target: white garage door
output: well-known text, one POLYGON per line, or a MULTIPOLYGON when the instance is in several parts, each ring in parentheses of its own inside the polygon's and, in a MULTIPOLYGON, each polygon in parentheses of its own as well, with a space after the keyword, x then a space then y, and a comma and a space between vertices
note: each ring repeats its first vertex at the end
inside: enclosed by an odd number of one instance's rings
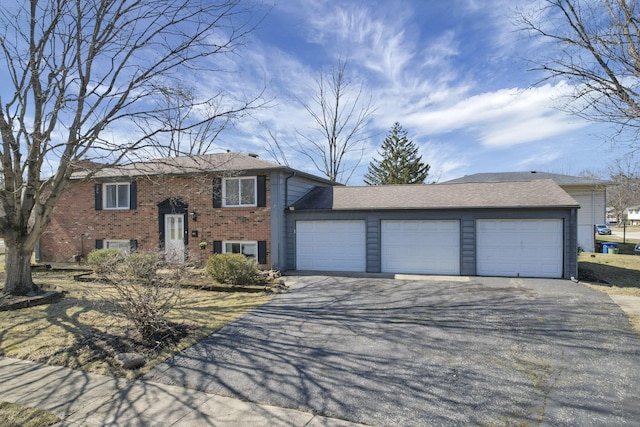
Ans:
POLYGON ((365 272, 366 265, 365 221, 346 221, 336 220, 334 221, 296 221, 296 269, 301 270, 346 271, 365 272))
POLYGON ((381 251, 382 271, 392 273, 437 274, 456 275, 460 274, 460 225, 458 220, 437 221, 431 220, 418 221, 414 220, 383 220, 381 224, 381 251))
POLYGON ((557 278, 562 277, 563 269, 563 221, 559 219, 541 220, 512 220, 501 219, 497 220, 478 220, 476 224, 477 274, 483 276, 536 277, 544 277, 557 278))

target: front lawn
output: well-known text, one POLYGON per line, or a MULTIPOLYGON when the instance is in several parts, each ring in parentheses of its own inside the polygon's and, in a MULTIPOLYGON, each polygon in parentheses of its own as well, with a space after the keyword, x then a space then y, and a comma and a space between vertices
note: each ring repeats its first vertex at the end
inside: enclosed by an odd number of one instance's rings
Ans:
POLYGON ((640 296, 640 256, 616 254, 588 253, 581 253, 578 258, 579 266, 579 280, 596 284, 599 290, 606 293, 614 294, 640 296))
MULTIPOLYGON (((595 290, 612 295, 627 295, 640 297, 640 256, 616 254, 586 253, 581 253, 578 258, 579 264, 579 278, 582 283, 595 290)), ((640 315, 630 315, 629 317, 632 324, 636 331, 640 334, 640 315)))
POLYGON ((598 235, 596 238, 596 242, 600 243, 601 242, 613 242, 618 243, 619 251, 620 254, 633 255, 634 253, 634 249, 635 245, 638 241, 634 239, 625 238, 627 242, 623 243, 623 238, 618 236, 612 235, 598 235))
MULTIPOLYGON (((168 315, 168 320, 185 325, 185 336, 175 343, 166 346, 164 342, 158 342, 157 348, 143 349, 147 361, 142 368, 135 370, 124 370, 114 361, 117 353, 142 350, 135 340, 134 333, 123 319, 114 315, 112 305, 105 302, 105 284, 90 282, 78 282, 73 280, 74 271, 36 271, 33 280, 40 285, 55 286, 65 291, 64 298, 55 303, 9 311, 0 312, 0 322, 3 334, 0 344, 0 355, 73 368, 106 375, 132 377, 146 373, 154 366, 176 353, 192 345, 252 309, 270 300, 273 296, 264 292, 226 291, 212 291, 189 287, 182 288, 179 302, 168 315)), ((203 281, 195 272, 193 281, 203 281)))
POLYGON ((41 409, 27 407, 7 402, 0 401, 0 426, 5 427, 47 427, 55 424, 61 421, 59 417, 52 413, 41 409))

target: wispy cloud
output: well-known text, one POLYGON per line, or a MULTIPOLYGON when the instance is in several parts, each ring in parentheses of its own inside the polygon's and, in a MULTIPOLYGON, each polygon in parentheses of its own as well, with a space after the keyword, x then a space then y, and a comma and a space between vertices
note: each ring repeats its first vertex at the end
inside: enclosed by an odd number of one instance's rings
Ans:
MULTIPOLYGON (((229 144, 241 141, 267 157, 267 150, 260 147, 268 130, 287 143, 295 143, 296 131, 309 128, 310 118, 299 103, 309 103, 315 94, 315 81, 320 70, 336 65, 338 57, 347 60, 350 75, 363 84, 377 105, 364 165, 371 159, 393 122, 398 120, 420 146, 422 154, 432 163, 432 172, 448 178, 465 170, 476 152, 506 151, 512 147, 541 146, 540 142, 583 129, 587 124, 554 109, 554 100, 572 90, 564 83, 549 84, 532 89, 524 89, 528 84, 524 63, 514 64, 523 47, 522 34, 515 31, 512 0, 492 0, 489 6, 484 2, 461 0, 454 2, 449 15, 438 15, 444 6, 430 7, 418 2, 300 0, 295 2, 277 3, 272 13, 281 15, 278 21, 292 22, 298 32, 286 32, 287 36, 301 38, 290 42, 256 39, 236 58, 240 72, 225 76, 227 88, 256 88, 256 80, 268 83, 268 96, 274 100, 268 109, 254 113, 254 120, 243 120, 237 128, 243 138, 237 138, 233 133, 222 136, 229 144), (313 55, 301 50, 300 46, 313 50, 313 55)), ((293 152, 288 152, 290 166, 307 170, 309 161, 293 152)))
POLYGON ((476 139, 485 146, 503 148, 528 142, 540 140, 584 127, 586 123, 572 119, 567 115, 553 108, 553 100, 571 89, 563 84, 553 86, 547 85, 533 89, 523 90, 516 88, 499 90, 468 97, 452 105, 441 108, 436 107, 425 111, 417 111, 408 116, 405 121, 408 125, 413 126, 431 134, 441 134, 461 130, 474 134, 476 139))

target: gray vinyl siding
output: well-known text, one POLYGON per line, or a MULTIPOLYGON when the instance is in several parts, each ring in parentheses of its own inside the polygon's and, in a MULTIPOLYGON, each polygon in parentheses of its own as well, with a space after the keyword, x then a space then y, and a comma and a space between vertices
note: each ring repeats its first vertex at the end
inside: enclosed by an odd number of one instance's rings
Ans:
POLYGON ((476 275, 476 264, 475 259, 476 253, 475 218, 467 217, 461 218, 461 272, 467 272, 468 275, 476 275))
POLYGON ((564 246, 563 277, 568 278, 577 275, 577 208, 559 208, 557 209, 478 209, 441 211, 437 210, 417 210, 413 211, 405 210, 383 211, 294 211, 286 213, 285 242, 286 269, 295 270, 296 263, 295 256, 295 222, 306 220, 366 220, 366 271, 370 273, 379 273, 381 269, 381 240, 380 225, 382 220, 458 220, 460 224, 460 261, 461 275, 476 276, 476 220, 481 219, 562 219, 564 230, 564 246))
POLYGON ((376 215, 371 216, 367 217, 366 228, 366 252, 367 272, 381 272, 381 226, 380 217, 376 215))
POLYGON ((271 199, 270 204, 271 245, 270 249, 271 259, 271 268, 282 270, 287 269, 286 262, 289 258, 285 251, 290 245, 286 244, 288 232, 285 232, 285 209, 300 198, 305 195, 315 187, 329 185, 311 179, 298 176, 290 172, 270 172, 270 195, 271 199))
POLYGON ((283 265, 284 231, 285 218, 284 207, 284 184, 285 174, 278 172, 270 172, 270 235, 271 239, 270 244, 271 264, 271 268, 276 269, 283 269, 283 265))
POLYGON ((286 207, 294 203, 302 197, 304 196, 316 186, 328 186, 327 184, 323 185, 316 181, 311 180, 307 178, 292 175, 287 181, 287 194, 286 207))

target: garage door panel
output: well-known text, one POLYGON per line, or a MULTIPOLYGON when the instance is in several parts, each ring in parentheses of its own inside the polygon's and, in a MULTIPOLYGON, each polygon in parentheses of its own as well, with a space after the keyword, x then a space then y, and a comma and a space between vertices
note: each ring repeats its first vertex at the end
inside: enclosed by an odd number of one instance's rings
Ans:
POLYGON ((333 221, 296 221, 296 269, 301 270, 340 271, 349 271, 362 272, 366 270, 365 221, 346 221, 337 220, 333 221))
POLYGON ((382 271, 390 273, 440 274, 460 274, 460 230, 459 221, 405 220, 383 220, 381 224, 381 247, 382 271))
POLYGON ((538 220, 530 219, 510 220, 503 219, 499 220, 478 220, 476 224, 476 259, 478 275, 538 277, 562 277, 563 269, 563 221, 559 219, 542 219, 538 220))

